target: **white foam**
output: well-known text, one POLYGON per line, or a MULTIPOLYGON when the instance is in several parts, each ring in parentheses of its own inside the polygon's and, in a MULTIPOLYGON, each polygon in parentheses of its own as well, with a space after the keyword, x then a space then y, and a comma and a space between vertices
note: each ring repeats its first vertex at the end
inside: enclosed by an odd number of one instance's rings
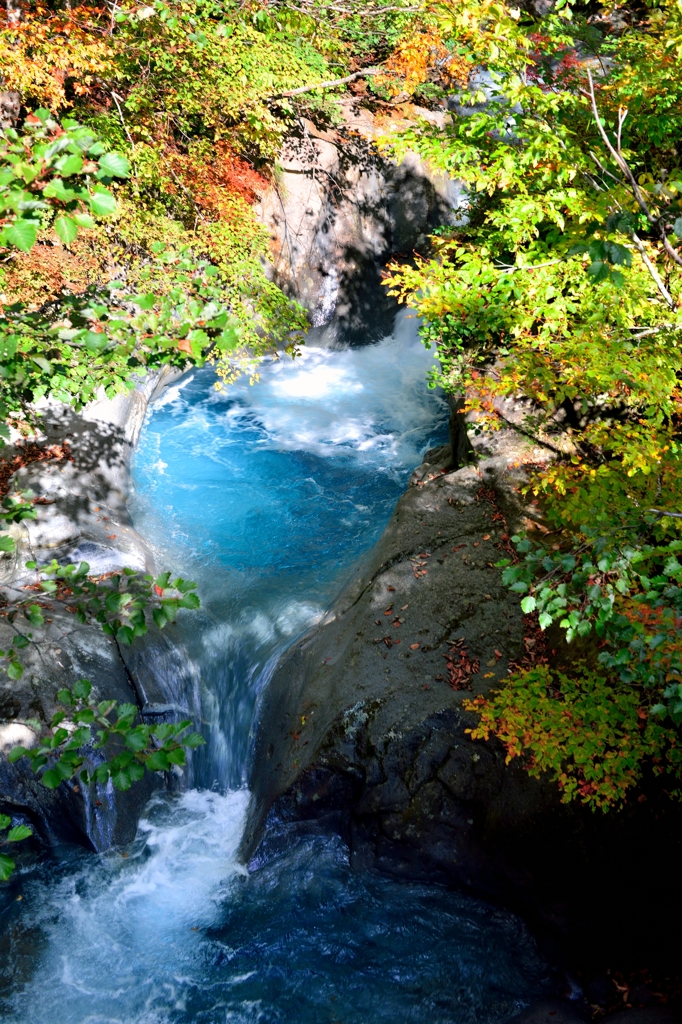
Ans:
MULTIPOLYGON (((418 463, 423 435, 434 422, 434 407, 441 400, 425 387, 425 378, 435 363, 434 355, 425 349, 418 336, 418 320, 407 310, 398 315, 393 335, 376 344, 338 351, 306 346, 294 361, 287 357, 263 360, 259 385, 251 387, 244 378, 224 391, 216 391, 200 405, 187 404, 177 388, 171 400, 185 432, 190 425, 196 438, 202 438, 215 427, 216 406, 223 407, 218 414, 228 428, 249 419, 266 433, 258 447, 276 450, 306 451, 319 456, 338 456, 340 447, 350 456, 362 459, 382 450, 384 466, 414 465, 418 463)), ((223 435, 216 443, 210 457, 220 461, 222 449, 234 444, 223 435)))
MULTIPOLYGON (((172 950, 175 971, 192 953, 198 932, 218 919, 220 903, 230 882, 247 871, 237 862, 236 853, 243 830, 249 794, 245 789, 223 794, 190 790, 169 805, 167 800, 158 804, 161 821, 142 820, 138 842, 129 859, 115 853, 94 861, 82 872, 45 886, 42 893, 32 893, 30 916, 50 937, 25 996, 30 998, 31 1016, 13 1018, 34 1023, 118 1021, 128 1024, 157 1020, 156 1015, 131 1017, 125 1008, 129 997, 138 1007, 146 985, 158 986, 168 966, 167 959, 172 950), (115 1015, 92 1013, 100 1000, 109 1011, 116 1007, 115 1015)), ((166 977, 165 985, 181 979, 166 977)))

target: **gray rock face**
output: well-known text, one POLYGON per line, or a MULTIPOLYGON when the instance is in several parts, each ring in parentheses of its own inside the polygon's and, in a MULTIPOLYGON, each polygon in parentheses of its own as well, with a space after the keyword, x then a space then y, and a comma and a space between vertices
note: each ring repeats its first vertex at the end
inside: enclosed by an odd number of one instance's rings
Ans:
MULTIPOLYGON (((462 216, 465 200, 462 188, 456 182, 430 172, 414 154, 407 154, 400 166, 381 156, 373 141, 389 129, 350 99, 343 104, 344 123, 338 130, 321 131, 304 118, 282 151, 280 183, 260 202, 259 217, 271 230, 273 245, 273 274, 281 287, 311 310, 313 325, 321 330, 328 344, 378 340, 390 333, 397 306, 381 285, 381 272, 391 256, 411 257, 415 250, 428 250, 428 234, 439 225, 450 223, 462 216)), ((419 112, 429 118, 443 117, 425 110, 419 112)))
MULTIPOLYGON (((56 709, 55 692, 83 677, 89 680, 100 698, 138 704, 143 720, 191 715, 195 709, 194 681, 171 636, 151 629, 144 643, 125 650, 96 625, 80 625, 56 604, 45 612, 48 620, 32 645, 24 651, 25 673, 19 681, 4 680, 0 685, 0 812, 30 821, 46 843, 73 841, 101 851, 133 839, 139 814, 155 785, 164 785, 162 777, 150 777, 124 794, 97 785, 88 789, 68 782, 52 792, 43 787, 25 762, 9 765, 5 754, 17 743, 30 746, 35 736, 23 723, 27 718, 48 721, 56 709)), ((20 588, 35 577, 24 569, 26 560, 74 562, 86 560, 97 575, 127 567, 153 571, 151 554, 132 526, 126 504, 129 482, 128 461, 142 425, 149 401, 171 380, 169 375, 149 381, 123 397, 96 403, 80 414, 59 406, 45 409, 43 446, 69 444, 73 460, 32 462, 15 474, 19 486, 30 489, 44 502, 38 505, 38 519, 12 527, 18 551, 0 561, 2 586, 20 588)), ((9 628, 0 624, 0 647, 8 646, 9 628)))
MULTIPOLYGON (((263 697, 255 741, 251 786, 253 799, 242 852, 247 860, 254 854, 269 816, 299 821, 316 830, 338 830, 348 841, 352 863, 359 869, 378 868, 404 878, 437 881, 498 901, 525 915, 552 953, 574 964, 649 963, 672 955, 668 937, 682 906, 680 885, 667 886, 666 900, 655 900, 633 879, 656 876, 656 864, 682 852, 682 817, 679 806, 665 798, 653 782, 622 813, 596 814, 580 806, 561 804, 555 784, 531 779, 518 761, 507 765, 499 743, 472 742, 467 733, 476 716, 463 710, 463 698, 485 692, 502 678, 527 645, 518 601, 502 587, 497 562, 503 533, 529 511, 520 508, 508 452, 456 472, 446 472, 447 452, 419 468, 384 534, 326 618, 282 658, 263 697), (464 663, 463 680, 472 690, 454 690, 448 685, 445 655, 457 666, 464 663)), ((508 450, 511 442, 503 436, 498 443, 508 450)))

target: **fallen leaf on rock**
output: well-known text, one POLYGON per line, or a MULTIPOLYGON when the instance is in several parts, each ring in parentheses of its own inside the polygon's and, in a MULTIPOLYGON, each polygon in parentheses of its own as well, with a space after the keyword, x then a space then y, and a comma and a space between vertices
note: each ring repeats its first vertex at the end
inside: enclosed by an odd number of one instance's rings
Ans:
POLYGON ((395 587, 391 586, 387 586, 387 591, 395 591, 395 587))
POLYGON ((479 542, 474 542, 473 546, 476 547, 480 546, 479 545, 479 542))
POLYGON ((498 660, 502 657, 502 653, 499 650, 495 649, 494 652, 496 659, 498 659, 498 660))
POLYGON ((444 681, 444 676, 440 674, 435 677, 434 677, 436 681, 444 681))
POLYGON ((490 540, 490 536, 491 535, 487 534, 482 537, 483 541, 487 541, 490 540))
POLYGON ((392 614, 392 608, 388 608, 384 613, 385 616, 388 616, 392 614))
POLYGON ((404 611, 408 609, 409 605, 410 604, 407 604, 401 607, 401 611, 404 611))
POLYGON ((455 553, 461 549, 465 547, 465 544, 461 544, 459 545, 453 549, 454 554, 455 553))
POLYGON ((424 684, 423 688, 424 690, 428 690, 429 688, 428 684, 424 684))
POLYGON ((480 660, 470 658, 466 650, 464 638, 449 641, 450 649, 448 654, 442 656, 446 658, 448 673, 448 681, 453 690, 471 689, 469 681, 471 676, 479 672, 480 666, 480 660))
POLYGON ((489 672, 484 674, 483 678, 486 679, 494 678, 494 674, 495 675, 493 672, 489 672))
POLYGON ((410 647, 411 650, 415 650, 419 649, 420 645, 419 643, 414 643, 416 644, 411 644, 410 647))
POLYGON ((400 644, 401 643, 400 639, 396 639, 392 642, 396 645, 400 644))

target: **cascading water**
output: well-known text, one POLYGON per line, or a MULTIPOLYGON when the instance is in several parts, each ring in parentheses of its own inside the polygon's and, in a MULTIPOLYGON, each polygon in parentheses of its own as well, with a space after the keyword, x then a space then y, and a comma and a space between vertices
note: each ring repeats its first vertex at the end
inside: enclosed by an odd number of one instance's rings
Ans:
POLYGON ((357 558, 377 538, 423 449, 445 440, 446 406, 424 385, 430 357, 416 339, 412 322, 402 318, 393 337, 378 345, 332 353, 308 345, 300 361, 264 364, 261 383, 215 392, 211 370, 201 371, 171 390, 152 411, 144 430, 134 468, 136 526, 156 550, 159 564, 172 566, 199 583, 204 609, 180 623, 176 630, 199 677, 206 744, 194 762, 193 790, 155 800, 131 850, 100 856, 73 852, 21 879, 23 899, 6 904, 0 950, 0 1015, 17 1024, 256 1024, 374 1024, 429 1020, 435 1024, 506 1021, 544 985, 544 969, 522 927, 512 916, 447 891, 351 873, 341 842, 284 826, 275 829, 257 867, 249 874, 235 859, 249 795, 244 787, 249 738, 257 697, 279 652, 324 612, 357 558))

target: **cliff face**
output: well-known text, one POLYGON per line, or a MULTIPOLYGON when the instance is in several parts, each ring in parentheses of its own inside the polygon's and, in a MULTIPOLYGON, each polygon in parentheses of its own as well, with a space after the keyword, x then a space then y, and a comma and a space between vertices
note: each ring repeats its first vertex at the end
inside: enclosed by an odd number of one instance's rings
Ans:
MULTIPOLYGON (((273 275, 286 292, 299 300, 311 311, 313 323, 329 344, 366 343, 390 335, 397 306, 381 286, 381 271, 391 257, 411 258, 415 251, 428 251, 427 235, 437 226, 450 223, 463 215, 465 197, 460 184, 433 173, 412 153, 399 165, 381 156, 374 143, 380 136, 390 134, 391 120, 378 118, 349 99, 343 103, 343 122, 337 129, 321 131, 303 118, 282 151, 278 181, 260 203, 259 217, 272 233, 273 275)), ((445 116, 420 109, 417 114, 436 120, 445 116)))

